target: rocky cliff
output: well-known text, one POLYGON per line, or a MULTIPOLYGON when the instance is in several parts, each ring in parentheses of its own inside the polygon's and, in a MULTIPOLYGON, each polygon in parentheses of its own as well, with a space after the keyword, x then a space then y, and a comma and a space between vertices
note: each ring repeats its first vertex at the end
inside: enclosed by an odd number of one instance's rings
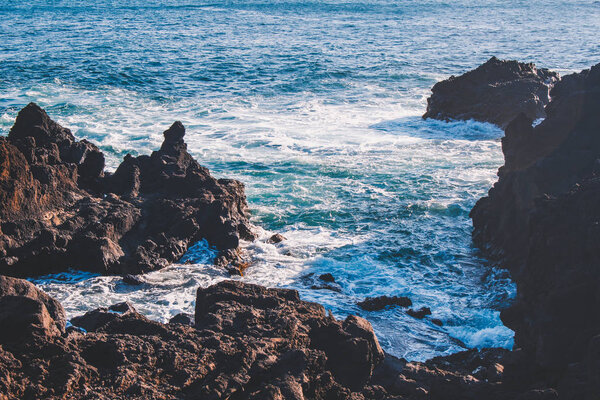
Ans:
POLYGON ((160 268, 178 260, 195 241, 206 239, 220 250, 223 259, 236 260, 239 239, 252 239, 243 184, 233 180, 213 178, 207 169, 199 165, 188 152, 184 141, 185 129, 178 121, 164 132, 164 141, 160 149, 147 156, 132 157, 128 154, 113 175, 104 171, 104 156, 96 146, 85 140, 77 141, 69 130, 52 121, 43 109, 32 103, 21 110, 7 137, 0 137, 0 273, 15 276, 29 276, 75 268, 110 274, 140 273, 160 268))
POLYGON ((531 364, 530 376, 543 377, 547 384, 558 389, 561 398, 596 398, 600 391, 600 248, 597 244, 600 239, 600 65, 563 78, 551 91, 552 100, 546 107, 546 120, 534 127, 530 118, 522 113, 508 125, 502 143, 506 164, 498 171, 499 179, 487 196, 478 201, 471 213, 474 227, 473 238, 476 244, 510 271, 517 284, 518 295, 513 306, 502 313, 503 322, 515 331, 515 346, 531 364))

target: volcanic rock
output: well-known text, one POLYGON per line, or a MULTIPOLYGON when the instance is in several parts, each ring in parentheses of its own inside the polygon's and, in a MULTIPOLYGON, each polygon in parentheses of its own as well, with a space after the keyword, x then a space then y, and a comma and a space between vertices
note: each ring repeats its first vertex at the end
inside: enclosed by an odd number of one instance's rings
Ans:
POLYGON ((20 111, 8 137, 0 139, 0 273, 15 276, 27 276, 67 270, 73 268, 109 274, 135 274, 158 269, 178 260, 193 242, 205 239, 224 254, 238 254, 239 239, 254 239, 247 217, 248 213, 243 184, 233 180, 213 178, 207 169, 199 165, 188 152, 184 141, 185 129, 180 122, 174 123, 164 134, 164 141, 160 149, 149 156, 126 157, 114 174, 103 172, 105 158, 97 147, 86 141, 76 141, 70 131, 51 120, 44 110, 32 103, 20 111))
POLYGON ((0 275, 0 345, 16 341, 29 340, 34 337, 48 338, 63 334, 65 330, 65 313, 60 303, 38 289, 30 282, 0 275))
POLYGON ((431 311, 429 307, 421 307, 420 309, 416 310, 410 309, 406 311, 408 315, 417 319, 422 319, 426 316, 431 315, 431 311))
MULTIPOLYGON (((72 320, 73 325, 85 328, 64 330, 64 315, 59 305, 27 282, 12 278, 2 278, 0 304, 8 296, 17 311, 32 301, 45 305, 48 320, 56 323, 53 333, 20 336, 17 340, 0 342, 0 393, 7 399, 109 399, 120 398, 143 399, 234 399, 397 400, 427 398, 435 400, 460 399, 514 399, 534 392, 551 393, 553 389, 505 379, 505 365, 521 365, 520 359, 504 349, 471 350, 444 357, 437 357, 424 363, 405 361, 383 352, 368 321, 353 315, 340 322, 326 313, 322 306, 300 300, 296 290, 274 289, 232 281, 225 281, 197 292, 195 327, 178 323, 160 324, 140 315, 128 302, 94 310, 72 320)), ((25 318, 30 325, 29 332, 40 326, 37 318, 25 318)), ((11 325, 2 324, 2 332, 10 331, 11 325)))
POLYGON ((408 297, 400 296, 378 296, 380 297, 369 298, 357 303, 358 306, 367 311, 376 311, 381 310, 388 306, 393 306, 408 307, 412 305, 412 301, 408 297))
POLYGON ((194 316, 186 313, 179 313, 173 317, 169 320, 169 324, 178 324, 194 326, 194 316))
POLYGON ((325 282, 331 283, 335 283, 335 279, 333 275, 330 273, 327 273, 319 275, 319 279, 325 282))
POLYGON ((530 120, 545 117, 544 107, 549 101, 549 92, 553 85, 560 79, 558 74, 545 69, 539 69, 532 63, 527 64, 514 61, 501 60, 494 57, 477 68, 457 77, 453 76, 434 85, 432 89, 432 95, 428 99, 427 111, 422 117, 444 120, 466 120, 473 119, 479 121, 493 123, 503 128, 517 116, 521 113, 525 114, 530 120))
POLYGON ((283 241, 286 240, 286 237, 278 233, 274 234, 267 240, 267 243, 275 244, 283 241))
MULTIPOLYGON (((546 119, 534 128, 529 117, 520 115, 508 125, 502 144, 506 164, 498 170, 499 180, 484 198, 480 199, 470 214, 474 224, 473 241, 501 265, 509 269, 517 285, 518 294, 515 303, 501 314, 502 321, 515 332, 515 347, 521 349, 532 365, 532 375, 551 384, 561 398, 584 398, 596 384, 591 377, 598 372, 598 362, 589 362, 589 350, 594 338, 600 334, 600 247, 596 245, 600 239, 600 134, 600 64, 579 73, 566 76, 551 90, 552 101, 546 106, 546 119)), ((505 372, 511 374, 510 367, 505 372)))

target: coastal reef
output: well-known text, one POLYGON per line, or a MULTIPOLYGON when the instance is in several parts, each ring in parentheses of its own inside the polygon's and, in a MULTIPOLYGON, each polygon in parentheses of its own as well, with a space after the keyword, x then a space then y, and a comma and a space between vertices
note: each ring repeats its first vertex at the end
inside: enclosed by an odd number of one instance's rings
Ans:
POLYGON ((434 85, 432 89, 432 94, 427 100, 427 109, 423 117, 444 120, 467 120, 471 119, 483 122, 489 122, 504 128, 518 115, 522 113, 531 119, 535 119, 545 117, 544 107, 549 101, 549 91, 560 78, 557 73, 545 69, 537 68, 534 64, 508 60, 500 60, 493 56, 490 60, 475 69, 457 77, 453 76, 434 85))
POLYGON ((239 239, 254 239, 248 219, 248 212, 243 183, 228 179, 216 179, 189 154, 184 141, 185 127, 177 121, 164 134, 162 146, 150 155, 126 156, 114 173, 104 172, 104 155, 97 146, 85 140, 77 141, 69 130, 56 123, 37 104, 31 103, 19 112, 15 122, 7 137, 0 137, 0 274, 15 276, 30 276, 62 271, 72 268, 108 274, 137 274, 159 269, 180 259, 190 245, 204 238, 220 251, 218 263, 239 262, 239 239))

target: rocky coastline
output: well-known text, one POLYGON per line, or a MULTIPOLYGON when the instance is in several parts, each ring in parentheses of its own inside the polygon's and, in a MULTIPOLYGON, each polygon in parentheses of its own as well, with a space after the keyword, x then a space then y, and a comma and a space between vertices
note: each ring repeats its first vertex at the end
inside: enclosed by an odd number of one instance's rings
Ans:
MULTIPOLYGON (((503 323, 515 331, 515 348, 511 351, 500 349, 471 350, 419 363, 400 359, 383 352, 369 322, 353 315, 340 322, 318 304, 302 301, 294 290, 268 288, 229 280, 197 291, 195 315, 179 315, 165 325, 147 319, 126 302, 95 310, 67 321, 61 305, 26 280, 10 277, 34 275, 77 266, 108 274, 133 274, 156 269, 178 259, 193 242, 204 238, 221 251, 220 263, 239 266, 238 240, 253 238, 241 182, 215 179, 186 152, 183 125, 176 123, 164 133, 163 147, 150 156, 126 157, 114 174, 104 172, 104 156, 94 144, 76 140, 33 103, 21 111, 8 137, 0 139, 0 234, 0 399, 111 399, 116 398, 187 399, 597 399, 600 392, 600 253, 596 244, 600 233, 600 166, 600 64, 582 72, 562 77, 530 65, 492 59, 481 67, 438 87, 452 87, 456 98, 468 99, 473 87, 461 83, 483 74, 497 83, 503 79, 498 62, 511 72, 520 71, 527 77, 504 86, 503 95, 515 97, 512 105, 528 104, 483 120, 507 127, 502 141, 505 163, 493 188, 472 210, 474 243, 491 259, 510 271, 519 291, 513 305, 502 312, 503 323), (533 119, 544 115, 546 120, 533 127, 533 119), (539 95, 551 87, 549 102, 539 95), (540 102, 521 101, 533 93, 540 102)), ((410 307, 410 299, 384 298, 367 300, 362 306, 376 310, 388 306, 410 307)), ((440 118, 476 118, 450 110, 440 118)), ((331 285, 334 277, 318 278, 331 285)), ((410 311, 425 316, 427 310, 410 311)))

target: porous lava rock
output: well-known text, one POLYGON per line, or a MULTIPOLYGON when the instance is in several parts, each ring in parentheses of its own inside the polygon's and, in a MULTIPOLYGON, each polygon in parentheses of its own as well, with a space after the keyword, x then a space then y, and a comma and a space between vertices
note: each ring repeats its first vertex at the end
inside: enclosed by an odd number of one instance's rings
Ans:
POLYGON ((7 137, 0 137, 0 273, 15 276, 29 276, 67 270, 73 268, 109 274, 136 274, 158 269, 178 260, 192 243, 205 239, 228 257, 228 261, 239 262, 239 239, 254 239, 248 219, 248 212, 243 183, 234 180, 213 178, 207 169, 199 165, 188 152, 184 141, 185 129, 179 121, 165 131, 162 147, 150 155, 132 156, 128 155, 113 174, 104 171, 104 156, 96 146, 84 140, 77 141, 69 130, 56 123, 37 104, 31 103, 20 111, 7 137))
POLYGON ((453 76, 434 85, 432 89, 432 94, 427 101, 427 110, 422 118, 432 118, 442 120, 467 120, 472 119, 483 122, 490 122, 503 128, 521 113, 532 119, 545 117, 544 107, 549 101, 549 91, 560 78, 558 74, 547 69, 537 68, 533 63, 522 63, 510 60, 500 60, 493 56, 490 60, 475 69, 457 77, 453 76))

